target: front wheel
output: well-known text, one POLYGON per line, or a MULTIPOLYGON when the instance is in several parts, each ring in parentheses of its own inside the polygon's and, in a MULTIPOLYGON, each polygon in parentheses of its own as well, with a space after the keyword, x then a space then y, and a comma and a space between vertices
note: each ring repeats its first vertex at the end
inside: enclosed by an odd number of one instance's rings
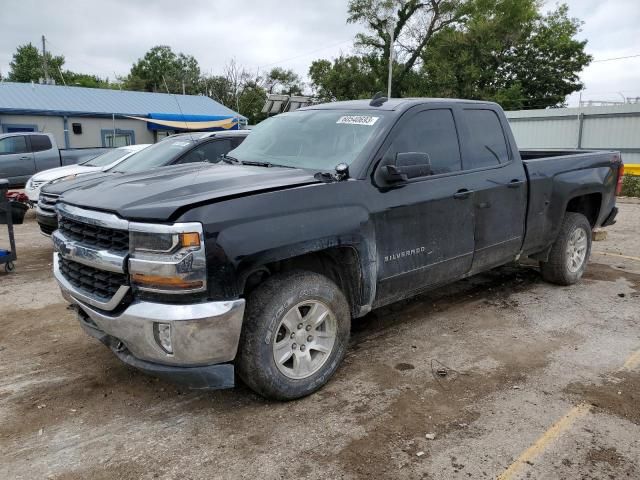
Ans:
POLYGON ((237 362, 238 374, 248 386, 265 397, 281 400, 289 400, 306 396, 323 386, 334 373, 345 354, 350 332, 350 313, 348 304, 342 292, 331 280, 317 273, 302 271, 296 271, 274 276, 268 279, 249 295, 237 362))
POLYGON ((552 283, 563 285, 570 285, 576 283, 582 276, 586 268, 591 251, 592 235, 591 225, 583 214, 568 212, 565 216, 558 236, 553 245, 547 262, 540 262, 540 268, 543 279, 552 283))

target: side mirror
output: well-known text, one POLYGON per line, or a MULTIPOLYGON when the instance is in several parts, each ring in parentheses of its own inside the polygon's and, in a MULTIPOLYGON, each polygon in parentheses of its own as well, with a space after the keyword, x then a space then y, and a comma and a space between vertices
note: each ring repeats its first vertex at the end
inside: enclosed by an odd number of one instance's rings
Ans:
POLYGON ((427 153, 415 152, 407 152, 403 153, 397 153, 395 157, 395 162, 381 166, 381 170, 385 181, 388 183, 394 183, 405 182, 413 178, 428 176, 432 174, 430 158, 427 153))

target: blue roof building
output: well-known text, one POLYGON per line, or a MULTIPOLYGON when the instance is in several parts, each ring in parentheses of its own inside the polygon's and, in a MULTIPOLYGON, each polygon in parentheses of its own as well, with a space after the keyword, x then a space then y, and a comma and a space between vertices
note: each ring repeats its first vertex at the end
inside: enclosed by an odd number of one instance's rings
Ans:
POLYGON ((206 96, 184 95, 72 87, 26 83, 0 82, 0 132, 31 131, 41 131, 54 134, 59 145, 69 148, 104 146, 119 146, 138 143, 153 143, 168 134, 179 131, 236 129, 246 123, 246 118, 206 96))

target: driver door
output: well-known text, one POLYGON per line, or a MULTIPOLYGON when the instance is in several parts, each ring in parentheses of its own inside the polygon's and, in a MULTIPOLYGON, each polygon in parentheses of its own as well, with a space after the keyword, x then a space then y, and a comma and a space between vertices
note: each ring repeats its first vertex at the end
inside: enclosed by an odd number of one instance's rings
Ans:
POLYGON ((428 153, 431 164, 431 175, 411 179, 386 188, 378 186, 379 209, 374 214, 378 259, 376 306, 398 300, 424 288, 449 282, 465 275, 471 268, 474 250, 474 222, 472 193, 465 193, 465 175, 462 170, 461 153, 454 114, 450 108, 422 108, 415 112, 408 112, 395 128, 383 149, 384 154, 379 165, 398 153, 413 152, 428 153))

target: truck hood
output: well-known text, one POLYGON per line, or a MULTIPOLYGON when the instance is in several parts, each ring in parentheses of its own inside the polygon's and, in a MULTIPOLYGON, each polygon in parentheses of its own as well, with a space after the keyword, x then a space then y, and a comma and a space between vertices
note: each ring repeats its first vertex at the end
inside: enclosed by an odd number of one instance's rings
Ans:
POLYGON ((71 165, 49 169, 36 174, 31 178, 35 182, 49 182, 53 180, 71 175, 82 175, 98 171, 102 171, 100 167, 90 167, 79 165, 71 165))
POLYGON ((190 205, 220 200, 233 196, 254 194, 270 190, 300 186, 318 182, 311 172, 301 169, 220 164, 195 163, 186 165, 157 168, 156 171, 125 175, 117 175, 81 186, 65 193, 62 200, 66 203, 86 208, 114 212, 124 218, 133 220, 156 221, 168 221, 180 209, 190 205))
POLYGON ((60 195, 69 190, 83 186, 92 185, 100 183, 111 176, 117 175, 112 173, 97 171, 99 172, 90 173, 69 179, 61 180, 55 180, 51 183, 46 184, 42 188, 42 192, 50 194, 60 195))

